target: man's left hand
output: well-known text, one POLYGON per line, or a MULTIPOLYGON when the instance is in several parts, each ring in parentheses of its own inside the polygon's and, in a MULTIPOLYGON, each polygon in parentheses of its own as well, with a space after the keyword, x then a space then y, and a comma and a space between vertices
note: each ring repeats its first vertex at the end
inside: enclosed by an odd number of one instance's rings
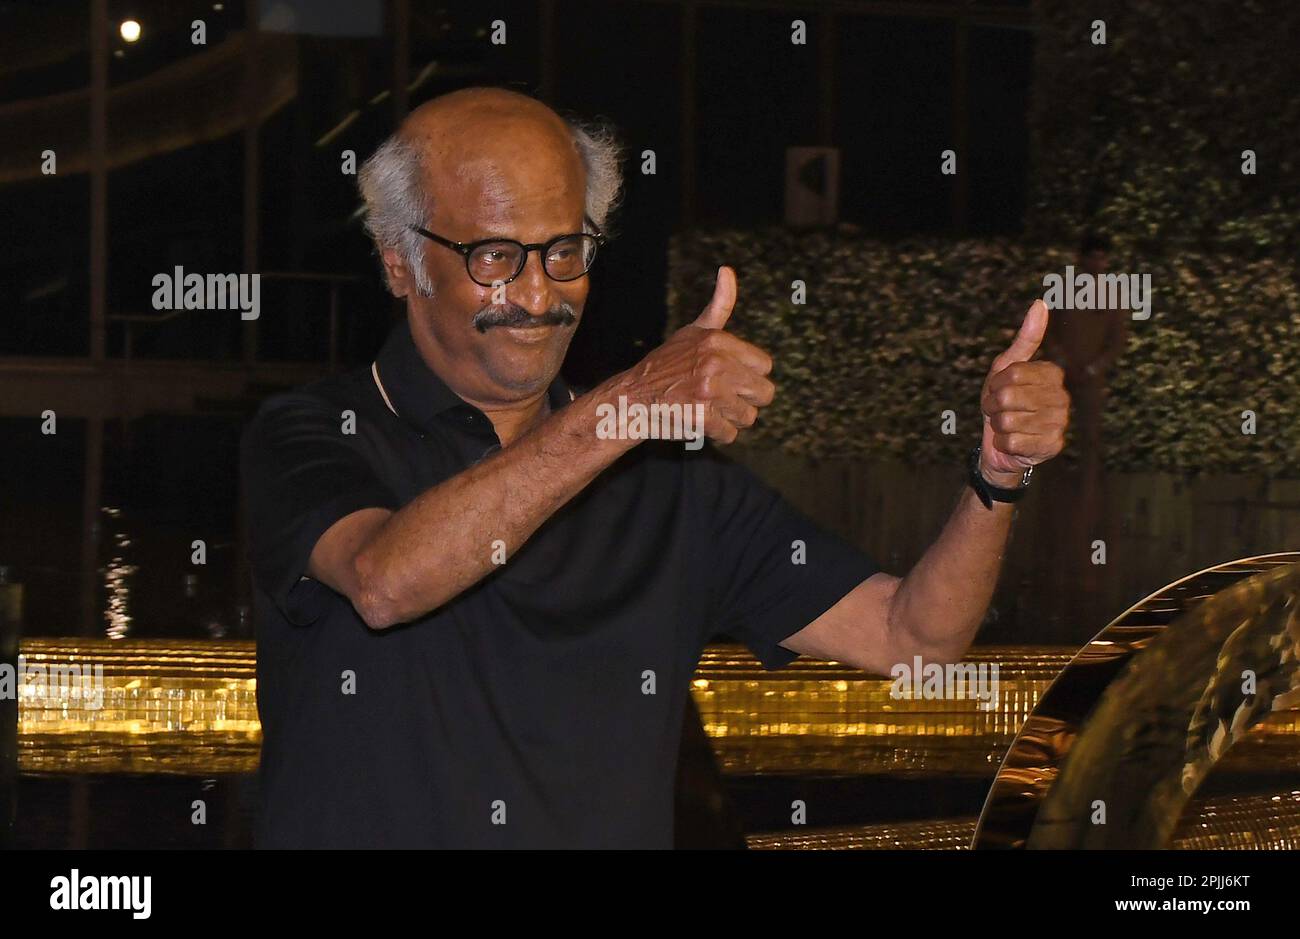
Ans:
POLYGON ((1064 371, 1050 360, 1030 361, 1037 351, 1046 332, 1049 316, 1046 304, 1040 299, 1033 302, 1011 346, 995 359, 986 378, 981 395, 981 408, 984 418, 980 468, 986 479, 994 485, 1009 488, 1017 486, 1026 469, 1049 460, 1061 451, 1069 418, 1069 397, 1064 386, 1064 371))

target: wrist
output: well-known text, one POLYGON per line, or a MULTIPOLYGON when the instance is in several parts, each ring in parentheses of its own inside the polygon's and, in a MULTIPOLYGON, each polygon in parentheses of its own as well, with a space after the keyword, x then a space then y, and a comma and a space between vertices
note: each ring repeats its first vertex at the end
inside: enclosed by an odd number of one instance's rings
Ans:
MULTIPOLYGON (((992 511, 996 502, 1013 503, 1022 499, 1033 468, 1026 469, 1012 484, 1005 479, 1004 471, 992 471, 987 468, 984 459, 983 446, 977 446, 970 452, 967 462, 968 483, 985 507, 992 511), (988 478, 995 475, 996 479, 988 478)), ((1013 470, 1010 475, 1016 475, 1013 470)))
POLYGON ((1002 471, 989 469, 982 455, 979 464, 979 472, 988 483, 996 487, 1006 489, 1014 489, 1019 487, 1024 475, 1023 471, 1002 471))
POLYGON ((576 419, 570 426, 571 432, 580 437, 590 446, 620 455, 636 447, 641 439, 601 433, 602 422, 608 426, 610 408, 617 414, 621 395, 629 404, 636 400, 632 395, 625 373, 620 373, 597 385, 584 395, 580 396, 565 410, 575 412, 576 419))

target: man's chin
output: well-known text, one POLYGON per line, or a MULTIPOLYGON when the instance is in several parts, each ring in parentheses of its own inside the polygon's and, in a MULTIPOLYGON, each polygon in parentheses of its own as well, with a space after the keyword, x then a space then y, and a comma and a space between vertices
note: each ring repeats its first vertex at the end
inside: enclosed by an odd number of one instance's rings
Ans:
POLYGON ((530 394, 545 390, 553 381, 561 366, 570 336, 559 334, 570 332, 562 327, 531 327, 517 330, 504 327, 492 327, 486 336, 489 346, 486 364, 488 373, 496 384, 503 388, 522 394, 530 394))

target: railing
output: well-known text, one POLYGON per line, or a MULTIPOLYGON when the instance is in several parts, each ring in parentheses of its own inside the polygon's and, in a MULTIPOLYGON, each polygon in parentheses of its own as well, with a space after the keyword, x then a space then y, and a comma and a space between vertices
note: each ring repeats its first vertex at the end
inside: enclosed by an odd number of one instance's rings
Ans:
MULTIPOLYGON (((343 286, 362 282, 362 278, 355 275, 292 271, 265 271, 258 274, 263 281, 297 282, 328 285, 329 294, 328 313, 328 364, 331 371, 337 369, 339 360, 340 316, 339 291, 343 286)), ((135 328, 146 327, 150 328, 177 319, 184 314, 199 311, 173 310, 160 315, 142 314, 110 314, 107 318, 108 322, 121 323, 124 327, 123 360, 129 362, 134 356, 135 328)), ((252 361, 256 361, 257 356, 254 348, 252 361)))

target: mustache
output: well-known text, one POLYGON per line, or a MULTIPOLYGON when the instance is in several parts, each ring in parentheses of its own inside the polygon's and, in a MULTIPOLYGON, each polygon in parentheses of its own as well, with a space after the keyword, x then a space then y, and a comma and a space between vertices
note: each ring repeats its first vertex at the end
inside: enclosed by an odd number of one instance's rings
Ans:
POLYGON ((572 305, 566 302, 561 302, 552 307, 540 316, 534 316, 522 307, 515 304, 493 305, 485 307, 475 314, 472 324, 481 334, 494 327, 523 328, 549 326, 573 326, 577 321, 577 315, 572 305))

